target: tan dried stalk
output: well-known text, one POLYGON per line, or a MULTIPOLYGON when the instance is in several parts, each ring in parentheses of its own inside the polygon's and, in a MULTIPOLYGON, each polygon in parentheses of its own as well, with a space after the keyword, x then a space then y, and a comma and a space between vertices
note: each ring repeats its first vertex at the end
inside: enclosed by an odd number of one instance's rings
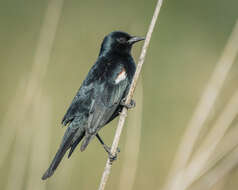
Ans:
POLYGON ((177 189, 181 190, 181 185, 185 179, 183 175, 188 161, 191 156, 195 143, 206 120, 222 88, 223 84, 230 69, 236 57, 238 50, 238 21, 237 21, 229 38, 226 46, 219 61, 218 62, 212 75, 210 80, 207 85, 204 91, 196 109, 190 121, 182 139, 182 141, 178 149, 177 154, 164 189, 169 190, 173 190, 177 189))
MULTIPOLYGON (((38 94, 41 94, 41 82, 45 74, 49 62, 51 51, 55 37, 56 31, 64 0, 50 0, 48 4, 43 24, 41 28, 40 35, 37 46, 30 75, 24 78, 13 100, 5 117, 1 133, 0 144, 0 149, 9 150, 10 145, 14 142, 14 137, 16 136, 13 153, 8 178, 6 185, 6 190, 21 189, 24 182, 24 177, 26 173, 27 165, 27 161, 31 145, 33 139, 33 144, 39 143, 34 141, 39 138, 34 138, 33 130, 38 130, 36 126, 32 110, 36 108, 38 94)), ((0 165, 3 164, 7 156, 7 151, 5 151, 0 156, 0 165)), ((38 183, 35 179, 33 181, 29 181, 33 178, 29 178, 26 183, 30 186, 34 186, 38 183)), ((32 172, 40 170, 35 164, 32 172)), ((45 144, 50 138, 44 138, 45 144)), ((42 186, 37 188, 45 189, 45 185, 42 186)), ((46 146, 44 150, 48 150, 46 146)))
POLYGON ((232 127, 225 135, 221 141, 217 146, 215 150, 204 167, 203 171, 201 172, 201 176, 208 171, 213 167, 222 159, 227 155, 237 146, 238 146, 238 124, 235 125, 237 126, 232 127))
POLYGON ((38 95, 35 99, 34 107, 32 117, 33 115, 33 122, 34 128, 32 125, 33 131, 33 138, 31 144, 31 148, 30 159, 28 163, 29 168, 28 171, 28 176, 25 189, 28 190, 46 190, 46 183, 42 183, 42 181, 38 179, 40 178, 38 177, 42 175, 42 169, 47 165, 49 161, 49 157, 44 156, 49 155, 50 149, 50 139, 51 129, 50 131, 51 125, 50 127, 51 121, 50 123, 51 117, 51 105, 49 99, 41 94, 39 90, 38 95))
POLYGON ((197 176, 200 178, 195 182, 194 186, 193 184, 187 189, 196 189, 201 186, 205 187, 204 188, 200 188, 202 189, 210 187, 208 186, 210 185, 206 184, 204 179, 206 178, 207 174, 213 170, 213 167, 219 166, 219 162, 233 151, 238 145, 238 137, 237 139, 238 133, 238 125, 236 125, 227 132, 224 137, 221 141, 217 146, 216 149, 209 159, 201 172, 200 176, 197 176))
POLYGON ((204 168, 209 159, 212 155, 214 151, 218 144, 224 136, 226 132, 230 126, 232 122, 238 114, 238 90, 237 90, 225 108, 221 115, 215 123, 208 135, 205 138, 205 139, 198 150, 192 158, 191 162, 190 163, 185 170, 184 178, 186 179, 183 183, 181 189, 185 189, 191 185, 201 174, 201 171, 208 168, 204 168))
POLYGON ((231 172, 231 170, 238 166, 238 147, 237 147, 229 154, 215 167, 208 172, 203 176, 201 178, 199 181, 199 183, 197 183, 190 189, 195 190, 207 190, 211 189, 211 187, 224 177, 231 172))
POLYGON ((140 143, 141 131, 142 124, 143 102, 143 88, 142 83, 140 78, 138 85, 137 86, 137 90, 135 94, 135 98, 137 105, 135 109, 130 115, 127 125, 128 127, 126 133, 126 138, 125 142, 124 155, 123 160, 125 160, 123 163, 122 167, 122 171, 120 175, 120 181, 119 190, 129 190, 133 189, 133 186, 135 181, 138 162, 139 152, 140 143))
MULTIPOLYGON (((138 63, 136 71, 128 94, 126 100, 126 104, 130 103, 131 100, 141 71, 145 58, 146 54, 154 28, 156 22, 162 5, 162 0, 158 0, 152 19, 148 30, 144 44, 142 50, 138 63)), ((118 145, 120 137, 125 121, 127 114, 127 110, 128 109, 124 108, 121 113, 116 131, 111 149, 112 154, 115 155, 118 145)), ((112 162, 108 159, 102 176, 99 188, 99 190, 104 190, 109 176, 112 165, 112 162)))

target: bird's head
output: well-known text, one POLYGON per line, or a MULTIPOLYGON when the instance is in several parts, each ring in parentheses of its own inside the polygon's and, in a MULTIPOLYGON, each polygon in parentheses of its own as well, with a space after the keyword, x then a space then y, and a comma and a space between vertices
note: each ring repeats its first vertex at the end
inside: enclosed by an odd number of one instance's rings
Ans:
POLYGON ((132 46, 135 43, 145 39, 145 38, 142 37, 132 36, 127 33, 120 31, 114 31, 107 35, 104 39, 101 46, 100 55, 104 55, 109 53, 126 54, 130 54, 132 46))

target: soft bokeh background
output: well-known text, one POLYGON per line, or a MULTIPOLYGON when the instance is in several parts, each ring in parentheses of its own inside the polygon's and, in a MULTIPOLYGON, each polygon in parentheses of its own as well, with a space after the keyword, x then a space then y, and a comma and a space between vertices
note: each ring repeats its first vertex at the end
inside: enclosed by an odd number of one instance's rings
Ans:
MULTIPOLYGON (((39 42, 40 33, 48 5, 50 1, 44 0, 0 0, 0 84, 1 88, 0 99, 0 141, 1 145, 0 156, 0 189, 4 190, 17 189, 88 189, 97 189, 107 157, 102 147, 94 140, 83 154, 76 150, 71 159, 64 159, 53 177, 46 181, 41 181, 41 176, 48 166, 57 149, 65 129, 61 127, 60 122, 67 108, 85 76, 97 57, 102 39, 105 35, 114 30, 122 30, 134 35, 145 36, 156 2, 151 0, 111 1, 104 0, 98 1, 90 1, 68 0, 63 3, 49 61, 43 74, 29 88, 29 81, 36 76, 31 76, 34 59, 39 42), (32 95, 25 95, 27 87, 32 95), (4 136, 8 141, 2 141, 4 136)), ((206 0, 195 1, 187 0, 165 0, 152 39, 142 73, 140 86, 143 86, 143 108, 142 117, 132 117, 142 121, 141 135, 137 168, 133 189, 159 189, 163 186, 180 140, 186 126, 231 32, 238 15, 238 1, 206 0)), ((224 105, 237 87, 238 75, 238 60, 236 60, 226 81, 225 86, 211 116, 215 116, 223 109, 224 105)), ((120 176, 125 159, 125 141, 128 124, 123 131, 119 146, 121 150, 118 160, 114 163, 107 189, 119 189, 120 176)), ((225 189, 237 189, 238 183, 238 171, 236 167, 229 176, 225 183, 225 189)), ((109 127, 105 127, 101 133, 107 144, 111 143, 114 135, 117 119, 109 127)), ((133 55, 137 61, 142 43, 138 43, 133 50, 133 55)), ((137 93, 136 97, 140 100, 141 96, 137 93)), ((131 122, 130 114, 127 120, 131 122)))

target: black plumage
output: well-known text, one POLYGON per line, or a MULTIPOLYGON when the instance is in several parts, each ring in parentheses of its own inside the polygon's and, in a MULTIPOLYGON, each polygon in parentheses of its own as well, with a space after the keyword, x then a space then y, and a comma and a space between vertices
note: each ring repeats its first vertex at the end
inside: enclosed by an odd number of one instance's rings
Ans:
POLYGON ((116 31, 111 33, 104 38, 98 58, 96 62, 90 70, 86 78, 78 91, 66 113, 62 120, 62 124, 66 126, 68 123, 68 127, 65 133, 60 146, 50 166, 41 179, 46 179, 52 175, 56 169, 66 152, 66 151, 70 149, 68 156, 69 158, 82 139, 82 142, 80 149, 82 152, 87 147, 89 143, 97 134, 100 129, 116 117, 118 116, 123 106, 121 103, 122 99, 127 95, 136 67, 133 59, 131 55, 131 47, 136 42, 144 39, 145 38, 135 37, 124 32, 116 31))

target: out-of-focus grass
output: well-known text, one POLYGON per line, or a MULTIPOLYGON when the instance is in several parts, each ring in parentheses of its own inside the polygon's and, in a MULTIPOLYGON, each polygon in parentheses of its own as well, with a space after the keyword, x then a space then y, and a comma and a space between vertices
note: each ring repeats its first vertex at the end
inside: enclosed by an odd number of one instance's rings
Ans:
POLYGON ((236 22, 226 45, 222 53, 221 57, 217 63, 211 76, 203 92, 196 108, 188 124, 186 131, 185 131, 176 155, 175 160, 172 166, 172 169, 168 177, 168 182, 166 185, 165 189, 187 189, 196 179, 200 176, 201 170, 206 169, 204 166, 211 156, 214 150, 223 137, 238 113, 237 105, 236 105, 238 96, 234 95, 228 104, 224 109, 221 115, 217 120, 212 128, 208 127, 211 131, 205 137, 202 143, 199 148, 193 156, 192 155, 195 149, 195 146, 198 140, 200 133, 204 128, 204 126, 210 115, 212 109, 215 103, 219 100, 219 96, 228 74, 233 65, 238 52, 238 22, 236 22))
MULTIPOLYGON (((205 1, 195 1, 184 0, 180 1, 165 1, 160 14, 159 23, 156 27, 142 73, 144 90, 142 128, 138 167, 135 181, 134 189, 154 189, 163 185, 182 134, 196 104, 222 50, 238 15, 237 10, 238 2, 234 0, 226 1, 217 0, 205 1)), ((73 97, 89 69, 96 59, 100 46, 101 41, 105 35, 113 30, 123 30, 136 35, 145 35, 155 3, 154 1, 109 1, 91 2, 72 0, 65 1, 55 39, 49 65, 42 86, 42 93, 49 97, 51 106, 50 115, 50 159, 55 154, 65 129, 60 128, 60 121, 73 97)), ((0 109, 0 121, 4 119, 13 97, 17 96, 16 89, 22 76, 28 75, 31 69, 39 33, 48 1, 35 1, 29 0, 21 1, 12 0, 8 1, 0 1, 0 84, 1 88, 0 109)), ((56 173, 47 183, 47 189, 96 189, 100 179, 106 159, 106 155, 101 147, 97 142, 93 141, 84 153, 76 151, 70 160, 64 159, 56 173)), ((214 110, 214 114, 219 113, 237 85, 238 77, 238 65, 234 64, 221 97, 214 110)), ((118 178, 123 162, 124 152, 122 148, 117 162, 115 162, 107 189, 115 189, 119 184, 118 178)), ((7 159, 0 171, 0 189, 6 189, 10 165, 13 155, 13 146, 11 146, 7 159)), ((111 142, 115 130, 116 120, 101 132, 107 143, 111 142)), ((235 169, 227 183, 226 189, 234 189, 237 185, 237 169, 235 169)), ((141 45, 137 45, 133 50, 134 57, 138 57, 141 45)), ((27 187, 28 174, 24 175, 23 190, 27 187)), ((41 127, 46 122, 35 119, 32 124, 37 121, 37 127, 41 127)), ((120 142, 120 147, 124 147, 125 131, 120 142)), ((39 118, 45 118, 44 114, 38 110, 39 118)), ((49 154, 41 155, 43 159, 49 159, 49 154)), ((43 173, 48 165, 44 165, 39 173, 43 173)), ((10 128, 14 126, 5 126, 1 123, 0 128, 5 127, 10 128)), ((29 155, 25 155, 29 161, 28 170, 30 166, 30 160, 29 155)), ((20 146, 22 151, 27 148, 20 146)), ((10 119, 15 121, 15 115, 10 119)), ((33 119, 29 113, 29 120, 33 119)), ((20 109, 16 106, 16 112, 20 109)), ((21 129, 25 126, 17 126, 21 129)), ((43 135, 41 142, 45 140, 43 135)))

